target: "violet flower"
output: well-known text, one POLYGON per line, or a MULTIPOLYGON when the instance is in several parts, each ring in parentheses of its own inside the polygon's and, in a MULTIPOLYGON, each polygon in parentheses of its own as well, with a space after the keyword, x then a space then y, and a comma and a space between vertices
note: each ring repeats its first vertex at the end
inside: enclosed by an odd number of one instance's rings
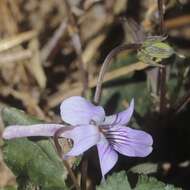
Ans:
MULTIPOLYGON (((73 146, 70 151, 63 155, 63 159, 69 156, 77 156, 81 154, 93 146, 97 145, 98 152, 101 170, 103 176, 111 170, 116 163, 118 159, 118 153, 131 157, 145 157, 152 152, 152 145, 153 141, 151 136, 145 132, 127 127, 126 127, 133 113, 134 109, 134 101, 132 100, 129 106, 126 110, 114 115, 109 116, 105 116, 105 112, 103 107, 94 105, 90 102, 83 98, 79 96, 75 96, 67 99, 63 101, 60 108, 61 112, 61 116, 63 121, 71 125, 70 129, 61 134, 60 137, 68 138, 73 140, 73 146)), ((53 136, 57 130, 63 127, 66 127, 66 125, 56 124, 38 124, 34 125, 24 126, 19 125, 9 126, 4 130, 3 135, 3 139, 9 139, 22 137, 37 136, 53 136)))

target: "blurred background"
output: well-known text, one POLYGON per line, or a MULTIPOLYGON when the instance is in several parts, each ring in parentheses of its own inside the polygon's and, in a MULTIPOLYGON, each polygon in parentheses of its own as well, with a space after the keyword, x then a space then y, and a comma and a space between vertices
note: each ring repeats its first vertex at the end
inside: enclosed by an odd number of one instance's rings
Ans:
MULTIPOLYGON (((156 0, 146 0, 142 1, 134 0, 29 0, 0 0, 0 108, 12 106, 23 110, 29 114, 47 122, 60 122, 59 111, 59 105, 65 99, 74 95, 84 95, 90 99, 92 99, 101 65, 109 52, 118 45, 129 43, 141 43, 146 36, 159 35, 159 16, 156 0)), ((189 73, 190 65, 190 2, 186 0, 165 0, 164 13, 164 33, 165 41, 174 49, 175 53, 165 61, 166 66, 164 84, 159 84, 159 69, 140 61, 135 51, 123 51, 113 58, 108 71, 105 76, 104 85, 101 102, 108 114, 121 110, 127 107, 130 100, 134 96, 136 105, 134 119, 132 126, 136 128, 140 128, 152 134, 155 142, 153 154, 144 160, 121 158, 116 170, 127 169, 140 162, 147 161, 154 165, 149 165, 148 173, 163 181, 183 188, 190 189, 190 117, 190 77, 189 73), (161 85, 165 89, 164 96, 164 106, 160 109, 160 102, 162 98, 159 90, 161 85)), ((3 161, 3 156, 0 152, 0 188, 16 184, 15 176, 3 161)), ((2 133, 4 125, 1 120, 0 133, 2 133)), ((0 147, 4 145, 0 137, 0 147)))

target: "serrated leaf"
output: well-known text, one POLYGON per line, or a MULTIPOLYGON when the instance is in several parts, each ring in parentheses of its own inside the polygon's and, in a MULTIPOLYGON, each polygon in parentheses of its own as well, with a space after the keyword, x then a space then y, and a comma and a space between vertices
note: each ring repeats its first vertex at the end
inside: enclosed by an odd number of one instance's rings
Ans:
POLYGON ((172 185, 169 185, 159 181, 156 179, 152 177, 144 176, 146 175, 143 175, 139 176, 137 184, 135 188, 133 189, 136 190, 183 190, 180 188, 176 188, 172 185))
POLYGON ((112 174, 114 175, 108 177, 105 182, 103 182, 99 187, 98 185, 97 190, 131 190, 131 188, 129 184, 127 176, 123 170, 122 172, 116 173, 112 174))
POLYGON ((130 184, 129 184, 127 175, 123 170, 122 172, 116 173, 115 173, 111 176, 108 177, 105 182, 103 182, 99 187, 98 185, 97 190, 135 190, 183 190, 180 188, 176 188, 172 185, 169 185, 159 181, 155 178, 146 176, 147 175, 140 175, 138 178, 138 180, 135 188, 131 188, 130 184))
MULTIPOLYGON (((33 141, 26 138, 17 139, 6 141, 3 151, 4 153, 4 159, 13 170, 17 176, 26 175, 29 179, 34 184, 42 187, 42 189, 48 189, 46 190, 54 189, 58 190, 59 189, 67 189, 65 182, 66 177, 67 173, 64 168, 63 165, 55 151, 53 145, 49 139, 37 140, 33 141)), ((23 112, 14 108, 5 108, 2 112, 2 116, 3 120, 6 125, 19 124, 27 125, 32 124, 39 123, 39 120, 36 119, 27 115, 23 112)))

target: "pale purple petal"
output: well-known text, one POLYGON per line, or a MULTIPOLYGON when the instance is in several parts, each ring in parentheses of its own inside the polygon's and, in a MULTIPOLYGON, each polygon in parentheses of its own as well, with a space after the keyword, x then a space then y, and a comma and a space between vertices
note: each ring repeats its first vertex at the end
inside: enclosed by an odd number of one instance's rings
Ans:
POLYGON ((108 140, 115 150, 124 155, 132 157, 145 157, 151 153, 152 151, 152 147, 153 141, 151 135, 143 131, 129 128, 130 127, 120 126, 114 126, 107 131, 105 135, 108 140))
POLYGON ((105 117, 105 119, 103 123, 101 124, 104 125, 113 125, 111 124, 115 125, 113 124, 117 125, 115 124, 120 125, 127 125, 127 124, 130 120, 134 110, 134 99, 132 99, 130 104, 128 108, 125 110, 117 114, 112 115, 105 117))
POLYGON ((77 156, 81 154, 87 150, 91 147, 95 145, 100 139, 100 133, 98 127, 97 127, 93 125, 84 125, 80 126, 73 127, 73 129, 71 130, 69 130, 63 133, 62 134, 63 137, 68 138, 73 140, 73 146, 71 150, 65 154, 63 155, 63 159, 67 158, 69 156, 77 156))
POLYGON ((100 164, 100 166, 102 173, 103 179, 105 175, 113 168, 116 163, 118 159, 118 155, 116 151, 113 150, 109 143, 105 138, 106 137, 101 137, 101 139, 99 143, 97 145, 98 152, 100 164))
POLYGON ((90 124, 91 121, 95 121, 96 123, 100 123, 104 120, 105 116, 105 114, 104 109, 100 106, 96 106, 82 97, 78 96, 73 96, 63 101, 60 108, 61 110, 61 114, 62 120, 72 125, 79 125, 86 124, 90 124))
POLYGON ((33 125, 14 125, 6 127, 4 131, 3 130, 3 135, 2 135, 4 139, 9 139, 25 137, 36 136, 53 136, 56 131, 61 128, 65 126, 64 125, 54 124, 35 124, 33 125))

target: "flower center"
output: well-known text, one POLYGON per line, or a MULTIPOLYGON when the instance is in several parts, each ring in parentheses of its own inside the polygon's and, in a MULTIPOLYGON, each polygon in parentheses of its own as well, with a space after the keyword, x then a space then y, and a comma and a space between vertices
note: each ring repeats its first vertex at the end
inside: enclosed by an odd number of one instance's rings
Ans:
POLYGON ((99 129, 100 131, 109 142, 109 143, 113 148, 123 145, 128 145, 130 141, 132 141, 132 139, 131 139, 127 136, 127 132, 126 130, 121 128, 117 128, 117 129, 112 126, 102 126, 104 127, 99 127, 99 129))

